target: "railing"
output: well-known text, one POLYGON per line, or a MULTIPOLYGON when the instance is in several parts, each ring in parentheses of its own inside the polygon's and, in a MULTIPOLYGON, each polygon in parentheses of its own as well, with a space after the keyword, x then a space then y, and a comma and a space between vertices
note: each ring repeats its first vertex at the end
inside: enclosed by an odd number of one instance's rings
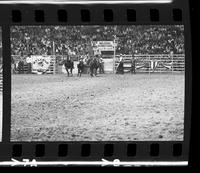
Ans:
MULTIPOLYGON (((156 72, 154 73, 177 72, 184 72, 185 70, 185 55, 183 54, 135 54, 134 56, 136 60, 136 64, 135 69, 136 67, 136 73, 149 73, 156 72)), ((51 61, 49 69, 45 72, 48 74, 53 74, 58 72, 58 68, 57 67, 61 64, 64 59, 66 55, 48 55, 49 56, 51 56, 51 61)), ((114 69, 115 73, 119 62, 120 55, 116 55, 115 58, 113 56, 109 57, 108 65, 105 63, 107 63, 106 58, 104 65, 109 67, 108 71, 112 72, 114 69), (113 65, 112 64, 113 61, 113 65), (113 70, 112 67, 113 66, 113 70)), ((131 63, 132 55, 123 55, 124 63, 124 71, 126 72, 130 72, 131 68, 131 63)), ((15 63, 19 61, 21 57, 17 55, 13 55, 12 58, 14 59, 15 63)), ((29 73, 28 63, 27 65, 25 62, 24 69, 24 73, 29 73)), ((17 68, 16 67, 15 70, 18 74, 17 68)), ((77 57, 76 55, 75 59, 76 61, 77 57)), ((47 56, 47 55, 45 55, 43 56, 47 56)), ((25 57, 24 57, 22 58, 27 58, 25 57)))
MULTIPOLYGON (((135 54, 134 56, 136 60, 135 69, 136 67, 136 72, 150 73, 154 72, 158 72, 162 73, 167 72, 184 72, 185 70, 185 55, 183 54, 135 54)), ((131 59, 133 58, 132 55, 123 55, 124 63, 124 67, 125 71, 130 71, 131 65, 131 59)), ((116 69, 119 63, 119 56, 118 54, 115 58, 115 69, 116 69)))
MULTIPOLYGON (((10 73, 19 73, 18 65, 18 61, 19 63, 20 59, 24 59, 23 60, 27 58, 28 56, 12 55, 12 59, 13 59, 15 63, 11 65, 13 66, 11 68, 12 72, 10 73)), ((56 73, 55 62, 55 56, 51 55, 41 55, 44 56, 51 56, 50 66, 49 67, 47 71, 46 72, 47 74, 51 74, 56 73)), ((22 73, 26 74, 31 73, 37 73, 37 72, 33 70, 35 69, 31 69, 30 65, 29 67, 29 63, 27 63, 24 61, 23 69, 22 73)))

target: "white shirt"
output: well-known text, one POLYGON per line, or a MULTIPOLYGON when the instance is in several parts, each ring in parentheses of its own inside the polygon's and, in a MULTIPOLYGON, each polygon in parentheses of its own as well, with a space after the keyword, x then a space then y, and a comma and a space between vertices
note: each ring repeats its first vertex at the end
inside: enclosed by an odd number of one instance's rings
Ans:
POLYGON ((100 58, 100 62, 103 63, 103 58, 100 58))

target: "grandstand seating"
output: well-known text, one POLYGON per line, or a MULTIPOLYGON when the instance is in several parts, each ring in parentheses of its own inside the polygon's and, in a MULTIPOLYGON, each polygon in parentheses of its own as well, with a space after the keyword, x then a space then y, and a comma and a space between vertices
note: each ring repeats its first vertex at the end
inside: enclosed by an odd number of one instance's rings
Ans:
POLYGON ((174 26, 153 26, 149 25, 143 26, 128 26, 122 25, 120 26, 28 26, 13 26, 11 34, 11 45, 12 55, 20 55, 22 56, 31 54, 36 55, 52 55, 53 46, 52 48, 53 41, 55 44, 55 54, 63 55, 70 54, 82 55, 88 52, 88 45, 90 45, 92 41, 100 41, 113 40, 115 34, 117 38, 117 42, 116 53, 128 54, 133 51, 139 54, 166 54, 172 52, 175 54, 184 54, 184 33, 183 26, 176 25, 174 26))

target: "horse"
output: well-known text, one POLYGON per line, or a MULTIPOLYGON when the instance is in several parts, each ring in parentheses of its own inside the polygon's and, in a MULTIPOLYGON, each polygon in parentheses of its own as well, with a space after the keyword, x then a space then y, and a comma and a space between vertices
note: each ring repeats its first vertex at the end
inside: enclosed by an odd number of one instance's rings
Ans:
POLYGON ((89 59, 89 63, 87 64, 89 64, 90 72, 90 76, 93 77, 93 75, 97 76, 97 71, 100 65, 100 64, 99 60, 95 57, 89 59))
POLYGON ((64 61, 65 68, 66 70, 69 78, 69 69, 71 74, 73 77, 73 72, 72 72, 74 68, 74 64, 73 60, 72 60, 69 58, 68 58, 65 60, 64 61))
POLYGON ((78 76, 82 77, 81 76, 81 75, 84 69, 84 64, 82 60, 80 61, 79 62, 77 65, 78 71, 77 77, 78 76))

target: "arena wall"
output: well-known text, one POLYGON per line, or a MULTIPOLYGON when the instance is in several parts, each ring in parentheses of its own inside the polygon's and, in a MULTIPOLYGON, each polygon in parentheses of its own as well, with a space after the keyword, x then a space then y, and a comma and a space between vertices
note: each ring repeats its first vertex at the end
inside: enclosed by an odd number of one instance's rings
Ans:
MULTIPOLYGON (((165 72, 171 73, 184 72, 185 70, 185 55, 183 54, 135 54, 134 56, 136 60, 136 72, 139 73, 167 73, 165 72)), ((61 64, 62 60, 64 59, 64 55, 58 55, 52 56, 50 55, 52 59, 49 68, 46 72, 48 74, 53 74, 66 73, 66 71, 63 64, 62 66, 61 64), (55 61, 56 58, 56 63, 55 61)), ((119 55, 114 56, 112 55, 108 57, 103 57, 104 61, 104 69, 106 73, 112 73, 116 70, 119 63, 119 55)), ((133 57, 133 55, 123 55, 124 63, 124 71, 126 72, 130 72, 131 66, 131 60, 133 57)), ((16 63, 18 63, 20 58, 20 56, 12 56, 13 60, 12 67, 12 73, 18 73, 18 71, 16 67, 16 63), (13 70, 14 66, 16 68, 13 70)), ((29 73, 30 71, 27 64, 25 64, 23 69, 25 74, 29 73)), ((77 75, 77 62, 78 64, 77 57, 74 62, 74 66, 75 68, 73 72, 77 75)), ((25 57, 21 58, 25 60, 25 57)))

